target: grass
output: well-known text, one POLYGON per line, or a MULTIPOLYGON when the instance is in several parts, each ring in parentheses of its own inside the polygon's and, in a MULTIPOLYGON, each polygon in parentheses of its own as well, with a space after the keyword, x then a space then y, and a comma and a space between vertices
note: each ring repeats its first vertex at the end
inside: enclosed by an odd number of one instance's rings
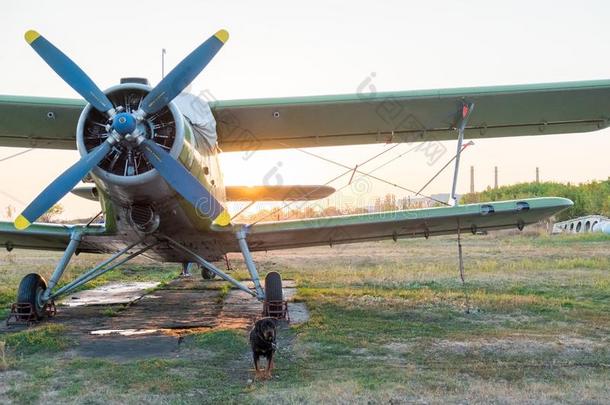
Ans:
POLYGON ((15 369, 19 370, 18 378, 9 378, 6 383, 9 387, 6 393, 7 399, 19 403, 45 402, 52 401, 60 402, 98 403, 102 398, 104 402, 119 403, 150 402, 201 403, 203 397, 206 402, 224 400, 240 395, 243 390, 242 378, 248 373, 247 369, 240 370, 237 380, 235 371, 227 364, 233 361, 234 353, 243 351, 246 347, 246 342, 242 333, 234 331, 217 331, 209 333, 190 336, 185 344, 184 352, 189 353, 185 358, 171 359, 149 359, 118 363, 112 360, 73 358, 56 353, 46 358, 46 364, 33 356, 16 361, 15 369))
POLYGON ((7 351, 17 355, 30 355, 35 353, 48 352, 55 352, 62 351, 72 346, 75 342, 70 338, 65 335, 65 326, 56 324, 46 324, 34 329, 28 329, 6 335, 5 342, 7 351))
MULTIPOLYGON (((75 357, 70 350, 76 342, 54 325, 45 325, 30 331, 0 335, 0 340, 6 340, 8 370, 0 373, 0 401, 22 403, 58 402, 165 403, 322 403, 501 402, 505 403, 560 402, 604 403, 610 395, 610 315, 610 239, 605 237, 489 236, 464 238, 466 283, 462 285, 457 274, 455 240, 450 238, 382 243, 261 253, 255 257, 262 273, 277 270, 286 278, 298 280, 297 300, 306 302, 312 318, 307 323, 280 331, 276 378, 270 381, 252 383, 251 361, 245 331, 218 330, 186 336, 175 357, 120 361, 75 357)), ((106 279, 161 278, 179 273, 177 267, 140 264, 106 279)), ((0 272, 0 288, 13 288, 19 277, 0 272)), ((245 266, 238 256, 231 256, 237 277, 246 277, 245 266)), ((24 273, 32 268, 21 255, 12 267, 24 273)), ((228 293, 228 287, 221 287, 221 295, 228 293)))
POLYGON ((219 293, 217 298, 217 302, 218 304, 222 304, 222 303, 228 294, 231 289, 231 285, 227 283, 225 284, 224 284, 218 289, 219 293))
POLYGON ((102 310, 102 315, 109 317, 115 317, 120 315, 120 312, 125 309, 125 307, 109 306, 102 310))

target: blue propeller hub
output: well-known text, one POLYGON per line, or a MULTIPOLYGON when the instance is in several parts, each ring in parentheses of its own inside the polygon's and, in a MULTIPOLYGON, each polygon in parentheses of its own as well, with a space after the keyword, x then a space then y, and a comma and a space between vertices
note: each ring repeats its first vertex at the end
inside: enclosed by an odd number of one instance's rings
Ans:
POLYGON ((113 129, 121 135, 126 135, 132 133, 136 129, 137 123, 135 118, 129 113, 124 112, 122 113, 116 114, 113 120, 113 129))

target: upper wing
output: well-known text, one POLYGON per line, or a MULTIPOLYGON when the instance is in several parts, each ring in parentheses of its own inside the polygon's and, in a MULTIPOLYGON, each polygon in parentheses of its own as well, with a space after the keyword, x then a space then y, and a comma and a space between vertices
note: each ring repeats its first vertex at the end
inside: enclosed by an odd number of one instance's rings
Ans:
MULTIPOLYGON (((211 103, 217 124, 219 146, 225 151, 233 151, 378 143, 453 139, 457 136, 453 130, 463 101, 474 102, 475 106, 466 129, 466 138, 476 138, 585 132, 605 128, 610 114, 610 80, 520 85, 344 95, 221 101, 211 103)), ((76 149, 75 136, 78 117, 86 102, 71 99, 7 96, 0 96, 0 146, 9 146, 72 149, 76 149)))
POLYGON ((85 105, 85 101, 69 99, 11 96, 0 96, 0 146, 26 147, 64 149, 76 149, 76 142, 75 138, 77 122, 80 114, 85 105))
POLYGON ((415 91, 329 96, 221 101, 211 104, 217 120, 219 145, 225 151, 287 148, 454 139, 458 136, 453 130, 463 102, 474 102, 475 106, 466 129, 466 138, 479 138, 585 132, 605 128, 610 114, 610 80, 592 81, 415 91))
MULTIPOLYGON (((419 237, 427 237, 431 235, 454 234, 459 229, 466 232, 519 227, 537 222, 573 205, 569 199, 550 197, 465 205, 356 215, 263 223, 252 225, 248 232, 248 244, 251 250, 255 251, 302 247, 320 245, 329 245, 387 239, 419 237)), ((240 251, 233 237, 227 236, 225 243, 232 245, 232 251, 240 251)))
POLYGON ((100 244, 94 243, 96 236, 104 234, 104 227, 96 225, 88 227, 83 226, 35 223, 25 230, 17 230, 14 226, 12 222, 6 222, 0 221, 0 245, 10 251, 14 248, 18 248, 44 250, 56 250, 61 251, 65 250, 70 240, 72 233, 76 230, 80 230, 84 236, 78 250, 83 252, 100 253, 108 251, 100 244))

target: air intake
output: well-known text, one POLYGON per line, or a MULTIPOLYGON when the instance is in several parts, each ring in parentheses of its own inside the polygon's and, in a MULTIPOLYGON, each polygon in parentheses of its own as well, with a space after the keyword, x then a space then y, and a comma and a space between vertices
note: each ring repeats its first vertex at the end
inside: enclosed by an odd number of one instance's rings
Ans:
POLYGON ((132 224, 140 231, 146 233, 152 233, 158 228, 159 224, 159 218, 151 206, 145 205, 135 205, 130 208, 129 213, 129 218, 132 224))

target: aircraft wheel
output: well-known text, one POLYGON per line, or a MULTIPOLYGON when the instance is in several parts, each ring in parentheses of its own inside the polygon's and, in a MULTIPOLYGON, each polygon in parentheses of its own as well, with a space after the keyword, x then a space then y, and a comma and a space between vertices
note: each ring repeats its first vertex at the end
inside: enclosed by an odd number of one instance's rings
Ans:
POLYGON ((42 318, 45 314, 45 304, 42 300, 42 296, 47 287, 46 282, 43 277, 36 273, 30 273, 21 280, 18 290, 17 297, 17 302, 22 303, 27 303, 31 304, 38 316, 42 318))
POLYGON ((283 299, 282 280, 280 274, 276 272, 269 272, 265 278, 265 303, 264 305, 263 316, 266 316, 278 319, 287 319, 287 310, 283 299))
POLYGON ((265 278, 265 297, 267 301, 282 301, 283 299, 282 280, 280 274, 276 272, 269 272, 265 278))
POLYGON ((189 266, 192 267, 188 270, 199 268, 201 273, 201 277, 205 280, 211 280, 215 278, 216 274, 210 271, 204 267, 197 263, 190 263, 189 266))
POLYGON ((216 274, 203 267, 201 267, 201 275, 204 280, 211 280, 215 278, 216 276, 216 274))

